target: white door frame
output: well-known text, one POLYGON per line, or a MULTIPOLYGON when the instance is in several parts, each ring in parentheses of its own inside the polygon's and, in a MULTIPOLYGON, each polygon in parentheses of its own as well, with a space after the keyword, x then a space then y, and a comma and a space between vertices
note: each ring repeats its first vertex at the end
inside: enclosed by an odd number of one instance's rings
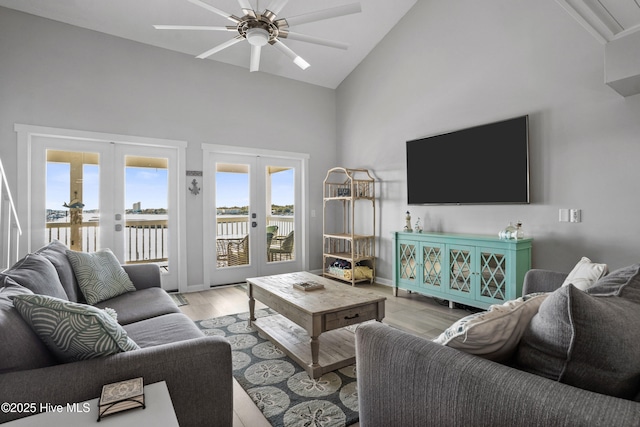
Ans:
POLYGON ((179 228, 175 234, 178 241, 179 255, 172 260, 177 270, 179 291, 183 292, 187 290, 186 251, 186 179, 185 175, 186 167, 185 153, 187 145, 186 141, 134 136, 68 129, 19 124, 15 124, 14 129, 17 134, 17 158, 18 170, 17 183, 18 216, 26 221, 20 241, 21 256, 39 248, 32 247, 32 208, 31 203, 33 182, 32 181, 32 161, 34 154, 33 147, 34 139, 39 137, 98 142, 109 144, 115 143, 151 147, 159 147, 176 149, 177 166, 177 197, 178 213, 177 224, 179 228))
MULTIPOLYGON (((211 156, 215 154, 236 155, 277 158, 299 160, 301 164, 300 177, 302 202, 300 207, 301 233, 296 232, 295 239, 296 245, 300 244, 300 264, 303 270, 308 270, 309 235, 309 224, 307 220, 307 214, 309 207, 308 197, 309 191, 308 166, 310 155, 305 153, 292 152, 213 144, 202 143, 203 155, 203 183, 208 184, 214 182, 215 171, 208 167, 211 156)), ((203 236, 212 236, 214 231, 210 219, 209 207, 215 204, 214 191, 204 190, 203 195, 203 236)), ((209 288, 211 283, 211 271, 209 267, 211 260, 215 260, 216 256, 212 249, 212 245, 204 237, 203 242, 203 267, 204 289, 209 288)))

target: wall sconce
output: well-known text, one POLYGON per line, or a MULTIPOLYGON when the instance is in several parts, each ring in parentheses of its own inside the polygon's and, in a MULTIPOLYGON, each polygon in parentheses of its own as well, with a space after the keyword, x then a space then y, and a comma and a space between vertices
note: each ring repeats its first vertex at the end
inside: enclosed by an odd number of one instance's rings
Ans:
MULTIPOLYGON (((201 189, 198 186, 198 182, 194 177, 191 183, 191 187, 188 188, 191 194, 195 196, 199 194, 201 189)), ((202 171, 187 171, 186 174, 188 176, 202 176, 202 171)))

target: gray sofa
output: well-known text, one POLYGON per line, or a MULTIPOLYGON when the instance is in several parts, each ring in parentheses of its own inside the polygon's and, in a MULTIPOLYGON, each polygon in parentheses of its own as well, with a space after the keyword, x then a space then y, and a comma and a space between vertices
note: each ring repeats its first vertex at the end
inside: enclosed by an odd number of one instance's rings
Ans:
MULTIPOLYGON (((117 320, 140 349, 69 363, 60 363, 21 317, 12 303, 11 295, 31 293, 47 295, 82 303, 84 299, 65 253, 66 247, 58 242, 53 242, 35 253, 28 255, 11 268, 0 275, 0 381, 0 402, 33 402, 65 405, 98 397, 104 384, 142 376, 146 385, 165 380, 169 391, 178 421, 181 426, 231 426, 233 414, 232 370, 230 344, 223 338, 205 336, 160 287, 160 272, 158 266, 150 264, 127 265, 122 266, 137 289, 96 304, 100 308, 109 307, 117 312, 117 320), (61 281, 52 280, 52 270, 61 281)), ((0 424, 29 414, 0 412, 0 424)))
MULTIPOLYGON (((361 427, 416 426, 513 426, 518 425, 547 426, 640 426, 640 402, 597 393, 529 373, 417 337, 379 323, 361 325, 356 332, 356 350, 360 423, 361 427)), ((540 270, 532 270, 526 274, 523 293, 551 292, 559 288, 567 274, 540 270)))

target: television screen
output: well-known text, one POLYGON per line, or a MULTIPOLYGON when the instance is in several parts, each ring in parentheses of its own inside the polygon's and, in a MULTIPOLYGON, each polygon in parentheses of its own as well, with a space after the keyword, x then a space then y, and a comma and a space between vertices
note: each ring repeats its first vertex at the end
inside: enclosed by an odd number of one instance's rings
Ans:
POLYGON ((506 120, 406 142, 408 204, 490 204, 529 203, 528 115, 506 120))

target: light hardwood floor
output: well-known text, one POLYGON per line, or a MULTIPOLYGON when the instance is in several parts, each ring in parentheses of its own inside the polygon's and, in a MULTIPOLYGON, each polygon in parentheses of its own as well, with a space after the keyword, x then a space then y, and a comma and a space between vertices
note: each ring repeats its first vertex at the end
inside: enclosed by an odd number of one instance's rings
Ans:
MULTIPOLYGON (((392 296, 392 288, 378 284, 368 285, 359 284, 358 288, 366 289, 383 296, 387 297, 385 310, 386 314, 383 322, 416 335, 431 339, 435 337, 457 320, 469 314, 465 309, 449 309, 447 305, 440 304, 434 299, 417 294, 400 291, 398 297, 392 296)), ((189 303, 179 308, 194 321, 248 311, 248 299, 245 290, 239 286, 224 286, 198 292, 183 294, 189 303)), ((269 423, 237 382, 234 379, 234 427, 270 427, 269 423)), ((261 302, 256 301, 256 309, 265 307, 261 302)))

